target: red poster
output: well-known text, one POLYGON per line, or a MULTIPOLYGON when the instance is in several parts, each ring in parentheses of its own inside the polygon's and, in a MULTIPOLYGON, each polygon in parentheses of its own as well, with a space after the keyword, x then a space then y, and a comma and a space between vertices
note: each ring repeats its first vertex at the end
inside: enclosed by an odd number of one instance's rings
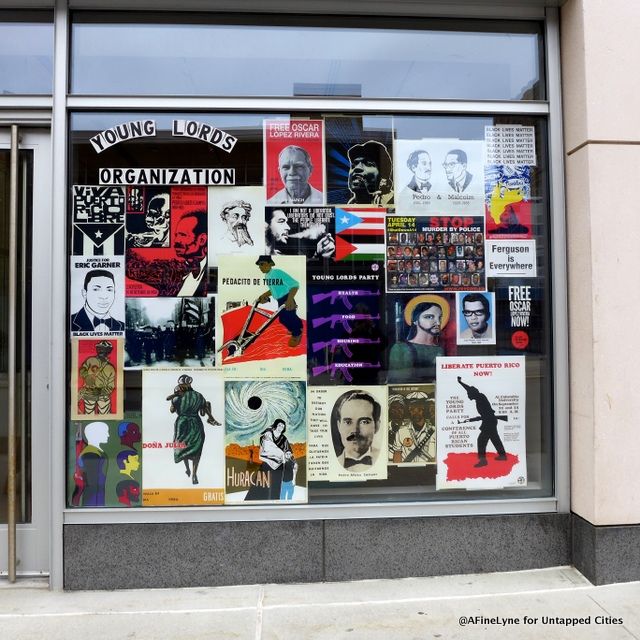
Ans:
POLYGON ((267 204, 273 205, 284 204, 295 204, 316 205, 325 203, 324 186, 323 120, 266 120, 264 124, 265 152, 265 180, 267 204))
POLYGON ((152 297, 201 296, 206 295, 208 231, 207 208, 207 187, 164 187, 160 189, 146 189, 144 212, 127 212, 126 297, 152 297))

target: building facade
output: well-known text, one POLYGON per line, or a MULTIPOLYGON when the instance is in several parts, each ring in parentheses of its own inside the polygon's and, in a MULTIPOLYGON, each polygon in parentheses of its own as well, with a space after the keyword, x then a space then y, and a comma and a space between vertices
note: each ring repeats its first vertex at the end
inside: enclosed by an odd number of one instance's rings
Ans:
POLYGON ((625 213, 630 181, 623 177, 637 165, 631 105, 637 98, 621 69, 633 69, 632 25, 640 16, 621 1, 618 14, 594 0, 559 2, 275 2, 187 2, 178 11, 169 2, 16 2, 0 15, 3 36, 0 107, 4 229, 3 394, 9 424, 5 433, 8 514, 2 521, 3 574, 49 574, 52 588, 91 589, 324 581, 510 570, 573 564, 595 583, 638 579, 637 544, 640 510, 634 493, 633 337, 619 349, 609 321, 632 271, 633 225, 598 225, 608 204, 625 213), (614 118, 605 95, 627 98, 614 118))

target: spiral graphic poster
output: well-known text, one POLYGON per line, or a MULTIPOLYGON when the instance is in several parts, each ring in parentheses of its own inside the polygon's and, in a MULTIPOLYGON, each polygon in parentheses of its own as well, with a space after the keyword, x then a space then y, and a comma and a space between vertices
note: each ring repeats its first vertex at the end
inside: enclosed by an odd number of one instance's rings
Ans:
POLYGON ((306 392, 305 383, 301 381, 272 380, 225 381, 225 459, 225 503, 254 502, 282 502, 286 501, 307 502, 307 457, 306 392))

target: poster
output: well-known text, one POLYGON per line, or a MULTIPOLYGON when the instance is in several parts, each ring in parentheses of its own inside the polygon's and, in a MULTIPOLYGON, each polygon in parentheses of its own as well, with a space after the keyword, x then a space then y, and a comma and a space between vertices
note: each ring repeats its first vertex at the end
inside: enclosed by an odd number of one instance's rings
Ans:
POLYGON ((386 223, 386 255, 387 291, 431 291, 486 290, 484 246, 484 217, 414 216, 397 216, 388 216, 386 223))
POLYGON ((536 240, 488 240, 486 244, 486 255, 487 277, 532 278, 536 277, 537 269, 536 240))
POLYGON ((435 399, 435 385, 431 384, 422 385, 388 385, 388 408, 389 422, 388 426, 389 442, 389 463, 401 466, 417 466, 436 463, 436 422, 435 399))
POLYGON ((387 314, 388 322, 387 331, 390 341, 389 357, 387 370, 389 383, 407 383, 434 382, 436 374, 436 358, 444 356, 453 356, 457 354, 456 339, 456 322, 455 301, 453 295, 429 294, 396 294, 387 296, 387 314))
POLYGON ((142 468, 140 414, 129 414, 121 421, 104 420, 80 421, 71 421, 67 441, 69 446, 68 457, 69 469, 67 487, 68 507, 138 507, 142 505, 141 484, 142 468))
POLYGON ((306 347, 307 325, 305 256, 281 256, 255 255, 251 256, 221 256, 218 274, 218 315, 217 340, 218 364, 224 368, 225 375, 234 377, 261 376, 284 378, 303 378, 306 374, 306 347))
POLYGON ((320 205, 324 203, 324 187, 323 120, 282 120, 264 120, 265 160, 265 171, 266 201, 268 205, 320 205))
POLYGON ((336 251, 335 260, 346 265, 358 261, 382 260, 384 256, 384 245, 385 223, 389 210, 376 207, 364 208, 344 208, 336 208, 336 251))
POLYGON ((279 255, 297 255, 306 256, 309 267, 316 270, 324 268, 328 263, 333 261, 336 252, 335 225, 335 209, 331 207, 299 207, 289 206, 273 207, 267 206, 265 210, 264 225, 264 239, 265 253, 272 256, 279 255))
POLYGON ((209 266, 218 266, 218 255, 239 254, 249 255, 264 253, 264 189, 260 187, 244 187, 209 187, 208 192, 209 241, 208 253, 209 266))
POLYGON ((123 418, 123 340, 118 338, 74 338, 71 342, 72 359, 71 388, 71 420, 115 420, 123 418))
POLYGON ((482 215, 484 211, 484 143, 481 141, 433 138, 417 140, 396 140, 394 149, 397 200, 396 211, 401 215, 412 213, 428 213, 470 216, 482 215))
POLYGON ((122 336, 125 328, 124 321, 124 256, 72 256, 70 266, 70 304, 71 310, 70 325, 72 336, 122 336))
POLYGON ((485 158, 486 164, 523 165, 536 166, 537 162, 536 156, 535 131, 535 126, 513 125, 505 125, 485 126, 485 133, 486 153, 485 158))
POLYGON ((392 119, 388 117, 338 117, 325 119, 326 134, 327 204, 371 207, 385 207, 393 204, 394 187, 392 153, 392 119))
POLYGON ((525 425, 526 387, 525 356, 495 356, 470 358, 439 358, 437 362, 437 468, 436 489, 458 488, 477 489, 493 489, 511 486, 527 486, 527 476, 525 425))
POLYGON ((245 380, 225 382, 225 487, 227 504, 259 502, 307 502, 307 446, 305 384, 300 381, 272 380, 245 380))
POLYGON ((117 255, 124 255, 125 191, 124 187, 104 186, 74 185, 72 189, 72 255, 88 256, 117 255))
POLYGON ((487 233, 487 237, 527 239, 532 237, 531 200, 531 168, 527 166, 495 165, 488 165, 485 169, 485 197, 487 233))
POLYGON ((126 309, 125 368, 180 367, 215 366, 215 296, 210 294, 205 298, 126 298, 126 309))
MULTIPOLYGON (((172 192, 170 188, 165 187, 127 186, 126 244, 127 248, 167 248, 172 246, 172 231, 175 232, 181 212, 176 202, 172 202, 171 196, 172 192)), ((174 191, 175 196, 178 191, 174 191)))
POLYGON ((384 373, 383 355, 386 344, 384 325, 383 300, 384 290, 382 264, 378 262, 360 263, 358 271, 333 271, 329 273, 309 275, 308 293, 309 335, 308 368, 310 385, 349 385, 378 384, 383 381, 384 373))
POLYGON ((519 280, 515 279, 496 280, 496 295, 498 339, 498 347, 501 353, 517 354, 522 353, 543 353, 546 333, 544 319, 544 281, 539 278, 534 280, 528 279, 519 280))
POLYGON ((211 369, 173 370, 144 370, 142 375, 143 465, 143 506, 208 505, 222 504, 224 500, 223 438, 224 430, 224 409, 222 376, 220 371, 211 369))
POLYGON ((456 325, 457 331, 457 345, 496 345, 495 316, 495 294, 490 292, 476 292, 462 293, 458 292, 456 296, 456 306, 458 317, 456 325))
POLYGON ((382 386, 351 387, 338 386, 334 387, 309 387, 309 480, 328 480, 334 482, 356 482, 387 478, 387 434, 385 413, 382 408, 386 406, 386 388, 382 386))
POLYGON ((127 212, 126 295, 130 297, 153 297, 202 296, 206 294, 208 241, 207 187, 164 187, 145 191, 145 212, 127 212))

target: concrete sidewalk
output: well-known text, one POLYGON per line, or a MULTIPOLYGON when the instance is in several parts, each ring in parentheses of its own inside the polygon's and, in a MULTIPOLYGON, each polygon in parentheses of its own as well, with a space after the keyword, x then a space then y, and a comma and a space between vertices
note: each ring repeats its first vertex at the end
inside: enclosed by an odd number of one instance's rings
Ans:
POLYGON ((262 585, 208 588, 110 591, 52 592, 39 583, 25 582, 10 586, 0 580, 0 637, 4 640, 92 640, 233 639, 252 640, 325 639, 329 640, 426 639, 564 639, 640 639, 640 582, 594 587, 571 566, 534 571, 336 583, 284 585, 262 585))

